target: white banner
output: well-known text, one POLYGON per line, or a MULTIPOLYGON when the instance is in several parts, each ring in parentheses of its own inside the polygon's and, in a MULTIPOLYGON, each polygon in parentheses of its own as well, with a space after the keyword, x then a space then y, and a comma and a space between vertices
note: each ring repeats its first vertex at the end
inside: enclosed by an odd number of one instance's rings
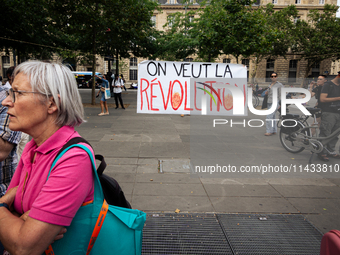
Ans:
MULTIPOLYGON (((202 78, 205 84, 208 84, 207 89, 211 87, 214 92, 213 86, 222 78, 227 78, 235 81, 234 85, 240 89, 246 95, 247 79, 247 67, 243 65, 237 64, 212 63, 194 62, 179 62, 157 61, 144 61, 139 64, 138 71, 138 84, 137 107, 137 113, 164 114, 189 114, 194 109, 190 107, 190 91, 192 90, 190 82, 190 78, 202 78)), ((228 109, 228 106, 224 105, 225 109, 228 109)), ((220 100, 222 104, 224 103, 220 100)))

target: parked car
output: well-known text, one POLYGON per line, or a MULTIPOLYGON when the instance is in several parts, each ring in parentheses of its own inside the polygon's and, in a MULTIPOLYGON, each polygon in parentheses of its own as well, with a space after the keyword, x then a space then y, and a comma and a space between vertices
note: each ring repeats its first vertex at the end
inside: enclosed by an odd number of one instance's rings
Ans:
MULTIPOLYGON (((77 79, 78 88, 92 88, 92 84, 91 80, 92 76, 92 72, 90 71, 84 72, 86 71, 78 71, 80 72, 74 71, 76 72, 71 72, 75 75, 76 81, 77 79)), ((99 88, 102 81, 102 80, 98 78, 96 78, 96 87, 99 88)), ((96 72, 96 75, 100 76, 98 77, 103 77, 103 76, 100 72, 96 72)))

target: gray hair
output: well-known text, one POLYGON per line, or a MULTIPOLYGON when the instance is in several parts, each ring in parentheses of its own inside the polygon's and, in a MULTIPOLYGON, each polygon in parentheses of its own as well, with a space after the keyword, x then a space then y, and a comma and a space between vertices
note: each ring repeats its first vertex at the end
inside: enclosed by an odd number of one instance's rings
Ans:
POLYGON ((79 125, 84 122, 84 111, 81 98, 77 86, 75 77, 67 66, 56 63, 50 63, 38 61, 27 61, 17 66, 14 73, 14 76, 20 73, 27 75, 28 78, 33 91, 46 95, 46 98, 52 97, 58 109, 58 115, 55 123, 59 126, 69 126, 74 127, 79 125))

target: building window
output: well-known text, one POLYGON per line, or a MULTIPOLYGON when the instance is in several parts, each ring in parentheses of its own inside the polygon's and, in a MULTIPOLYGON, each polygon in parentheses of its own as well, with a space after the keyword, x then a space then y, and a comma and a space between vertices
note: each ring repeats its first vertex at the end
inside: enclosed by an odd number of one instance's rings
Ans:
POLYGON ((155 15, 151 17, 152 26, 155 27, 156 25, 156 16, 155 15))
POLYGON ((174 17, 170 15, 168 16, 167 17, 168 27, 171 28, 173 24, 173 21, 174 17))
POLYGON ((111 69, 110 72, 111 70, 112 74, 116 74, 116 70, 117 60, 116 58, 112 58, 114 59, 110 61, 110 65, 111 69))
POLYGON ((271 77, 271 75, 274 71, 275 60, 273 59, 268 59, 266 65, 266 82, 271 82, 270 75, 271 77))
POLYGON ((249 79, 249 59, 242 59, 242 64, 246 66, 247 68, 247 79, 249 79))
POLYGON ((130 59, 130 67, 134 66, 135 68, 137 65, 137 58, 133 57, 131 58, 130 59))
POLYGON ((256 2, 252 5, 260 5, 261 3, 261 1, 260 0, 256 0, 256 2))
POLYGON ((132 57, 131 59, 130 57, 130 65, 129 76, 129 80, 137 80, 137 76, 138 72, 137 67, 137 59, 136 57, 132 57))
POLYGON ((231 63, 231 59, 227 58, 224 58, 223 61, 223 63, 231 63))
POLYGON ((242 59, 242 64, 248 67, 246 68, 249 68, 249 59, 242 59))
POLYGON ((177 1, 175 0, 168 0, 168 4, 177 4, 177 1))
POLYGON ((272 4, 277 4, 278 2, 278 0, 272 0, 272 4))
POLYGON ((301 0, 295 0, 295 4, 301 4, 301 0))
POLYGON ((325 4, 325 0, 319 0, 319 4, 323 4, 321 5, 325 4))
POLYGON ((314 63, 316 64, 312 65, 311 72, 312 70, 312 77, 318 77, 320 74, 320 63, 314 63))
POLYGON ((10 60, 9 56, 2 56, 2 63, 5 64, 10 64, 10 60))
POLYGON ((129 80, 137 80, 137 70, 133 70, 135 69, 131 70, 130 68, 129 73, 129 80))
POLYGON ((193 58, 186 58, 185 57, 184 62, 193 62, 193 58))
POLYGON ((296 22, 300 20, 300 16, 296 16, 298 17, 294 17, 294 23, 298 23, 296 22))
POLYGON ((298 61, 296 60, 290 60, 289 65, 289 69, 288 82, 290 83, 294 83, 296 82, 297 70, 297 65, 298 61))
POLYGON ((2 56, 2 66, 3 66, 2 70, 2 74, 3 78, 6 78, 7 80, 6 74, 7 70, 10 66, 10 60, 9 56, 2 56))

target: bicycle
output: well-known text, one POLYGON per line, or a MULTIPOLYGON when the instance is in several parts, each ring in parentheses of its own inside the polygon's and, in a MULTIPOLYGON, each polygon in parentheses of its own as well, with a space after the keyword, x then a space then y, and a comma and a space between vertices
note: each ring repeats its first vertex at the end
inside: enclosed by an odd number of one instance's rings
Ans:
MULTIPOLYGON (((258 96, 257 94, 256 96, 256 89, 254 89, 255 85, 256 84, 252 84, 250 85, 252 88, 252 92, 253 90, 252 97, 252 103, 254 108, 255 108, 260 104, 260 100, 258 96)), ((258 87, 258 85, 255 86, 258 87)))
POLYGON ((253 91, 252 98, 253 107, 256 108, 260 103, 260 99, 259 98, 255 93, 255 91, 253 91))
POLYGON ((328 154, 334 153, 328 150, 326 146, 329 142, 340 134, 340 128, 336 130, 330 135, 326 137, 319 137, 317 132, 319 128, 316 119, 316 114, 320 112, 322 109, 309 107, 305 109, 307 109, 311 114, 314 119, 314 123, 311 127, 307 121, 310 116, 305 115, 289 114, 280 117, 281 121, 280 120, 278 124, 280 129, 280 133, 279 137, 282 145, 288 152, 295 153, 299 153, 306 149, 310 150, 312 154, 309 160, 309 164, 311 164, 314 154, 320 153, 325 149, 328 154), (312 128, 316 130, 314 137, 313 135, 312 128))

